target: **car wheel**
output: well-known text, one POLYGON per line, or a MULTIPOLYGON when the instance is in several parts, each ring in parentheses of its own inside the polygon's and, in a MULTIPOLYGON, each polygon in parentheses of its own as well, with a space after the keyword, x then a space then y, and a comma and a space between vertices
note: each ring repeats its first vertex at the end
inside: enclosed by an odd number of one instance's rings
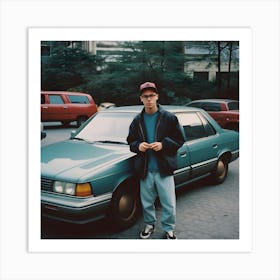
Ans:
POLYGON ((81 116, 77 118, 77 127, 79 127, 88 119, 84 116, 81 116))
POLYGON ((223 158, 219 158, 215 168, 211 175, 213 183, 215 184, 219 184, 223 183, 227 176, 228 172, 228 164, 227 160, 223 158))
POLYGON ((61 121, 62 125, 65 126, 69 126, 70 122, 71 121, 61 121))
POLYGON ((115 225, 120 228, 126 228, 134 224, 138 216, 140 207, 139 191, 139 187, 134 183, 130 181, 121 186, 117 189, 113 195, 110 209, 109 213, 109 217, 114 224, 115 225))

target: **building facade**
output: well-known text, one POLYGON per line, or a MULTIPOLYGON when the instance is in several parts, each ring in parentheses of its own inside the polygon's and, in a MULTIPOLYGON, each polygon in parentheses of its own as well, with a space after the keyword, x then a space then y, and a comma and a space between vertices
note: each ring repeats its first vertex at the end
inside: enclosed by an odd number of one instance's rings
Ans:
MULTIPOLYGON (((227 42, 205 41, 185 41, 187 42, 182 42, 183 46, 182 50, 184 54, 184 65, 183 69, 187 76, 193 79, 201 79, 213 82, 220 78, 220 80, 228 80, 235 85, 238 83, 239 78, 239 44, 237 41, 227 42)), ((41 41, 41 52, 42 62, 46 61, 52 54, 52 50, 55 46, 60 44, 70 48, 80 48, 94 55, 99 55, 105 58, 105 62, 111 62, 124 51, 131 51, 131 49, 125 49, 122 45, 123 42, 119 41, 41 41)))

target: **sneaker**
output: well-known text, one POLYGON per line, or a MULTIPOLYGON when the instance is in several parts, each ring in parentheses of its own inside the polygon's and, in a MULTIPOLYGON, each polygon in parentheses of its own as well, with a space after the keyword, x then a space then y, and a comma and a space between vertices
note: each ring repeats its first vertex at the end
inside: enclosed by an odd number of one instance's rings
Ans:
POLYGON ((174 231, 168 231, 170 232, 166 232, 166 238, 169 239, 177 239, 176 234, 175 236, 174 231))
POLYGON ((140 237, 143 239, 145 239, 149 238, 154 231, 154 225, 150 225, 148 223, 145 227, 145 229, 140 233, 140 237))

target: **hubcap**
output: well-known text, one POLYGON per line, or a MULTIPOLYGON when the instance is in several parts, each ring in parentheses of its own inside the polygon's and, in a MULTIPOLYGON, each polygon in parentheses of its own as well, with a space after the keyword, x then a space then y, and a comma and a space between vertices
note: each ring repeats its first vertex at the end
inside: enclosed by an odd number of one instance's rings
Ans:
POLYGON ((135 202, 132 196, 128 195, 129 194, 125 194, 120 198, 119 203, 119 212, 121 217, 126 219, 131 217, 133 215, 135 207, 135 202))
POLYGON ((225 176, 226 170, 225 165, 221 159, 218 163, 217 168, 217 175, 219 179, 221 179, 225 176))

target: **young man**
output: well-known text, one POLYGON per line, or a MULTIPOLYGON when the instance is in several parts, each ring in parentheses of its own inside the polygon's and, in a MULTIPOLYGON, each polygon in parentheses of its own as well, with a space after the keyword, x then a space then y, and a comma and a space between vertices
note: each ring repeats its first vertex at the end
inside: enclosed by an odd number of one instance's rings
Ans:
POLYGON ((141 238, 145 239, 150 237, 154 230, 154 226, 156 221, 155 208, 155 200, 158 195, 162 208, 161 225, 166 234, 167 239, 176 239, 174 232, 176 217, 176 204, 175 189, 173 173, 177 166, 177 151, 184 142, 179 123, 177 117, 164 109, 157 103, 158 99, 158 91, 155 84, 151 82, 145 82, 140 87, 140 99, 143 103, 144 107, 141 113, 135 117, 130 126, 127 140, 130 146, 130 150, 136 153, 135 162, 135 170, 138 174, 140 178, 140 194, 143 210, 143 216, 146 226, 140 234, 141 238))

